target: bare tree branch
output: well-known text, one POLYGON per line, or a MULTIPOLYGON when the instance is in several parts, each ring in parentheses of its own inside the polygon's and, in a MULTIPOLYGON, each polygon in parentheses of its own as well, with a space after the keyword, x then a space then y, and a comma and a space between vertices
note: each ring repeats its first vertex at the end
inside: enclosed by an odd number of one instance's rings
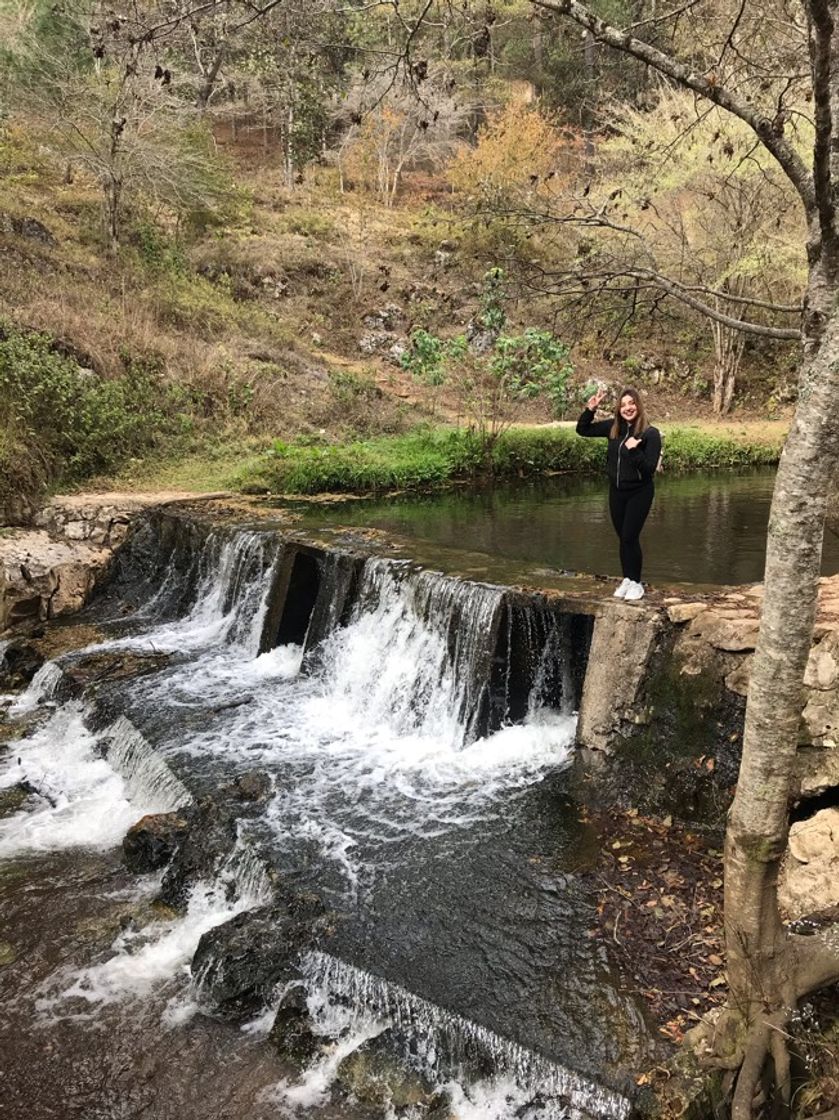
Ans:
POLYGON ((749 126, 780 165, 800 196, 808 214, 812 213, 817 205, 813 178, 806 165, 790 142, 776 130, 771 120, 718 82, 715 74, 701 75, 677 59, 613 26, 596 16, 577 0, 530 0, 535 7, 569 17, 588 30, 601 42, 636 58, 736 116, 749 126))

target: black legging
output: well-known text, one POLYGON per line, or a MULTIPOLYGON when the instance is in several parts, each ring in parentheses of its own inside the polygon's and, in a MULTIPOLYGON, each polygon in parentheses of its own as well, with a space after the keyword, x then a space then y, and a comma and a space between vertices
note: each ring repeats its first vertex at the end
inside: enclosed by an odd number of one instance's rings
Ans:
POLYGON ((643 557, 639 538, 652 504, 654 493, 654 485, 651 481, 638 488, 630 490, 620 490, 611 484, 609 490, 609 506, 612 522, 620 541, 620 558, 623 576, 637 582, 641 581, 643 557))

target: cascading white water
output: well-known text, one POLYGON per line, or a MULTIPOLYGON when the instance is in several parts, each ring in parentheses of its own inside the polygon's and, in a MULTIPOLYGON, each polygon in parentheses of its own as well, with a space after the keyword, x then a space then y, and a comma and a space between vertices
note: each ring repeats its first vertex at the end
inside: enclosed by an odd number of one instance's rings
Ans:
POLYGON ((471 715, 477 710, 487 673, 475 670, 478 659, 487 657, 486 646, 504 595, 499 588, 469 583, 375 558, 366 562, 351 624, 328 639, 322 652, 324 686, 335 714, 400 735, 418 735, 461 746, 468 733, 471 715))
POLYGON ((106 849, 120 842, 128 828, 139 818, 148 813, 168 811, 183 803, 172 782, 166 782, 162 762, 155 769, 146 757, 128 782, 102 754, 100 738, 88 730, 82 703, 73 701, 59 708, 43 726, 15 743, 15 750, 0 769, 0 789, 23 783, 31 790, 34 807, 0 821, 0 857, 78 847, 106 849))
MULTIPOLYGON (((138 929, 130 928, 121 932, 112 945, 110 956, 101 963, 82 969, 63 969, 53 975, 38 1002, 38 1009, 46 1019, 78 1014, 87 1015, 86 1007, 145 997, 179 975, 185 976, 201 937, 210 930, 230 920, 238 914, 264 905, 272 895, 267 870, 247 844, 240 838, 212 881, 201 881, 194 886, 189 897, 185 914, 166 921, 157 921, 138 929)), ((171 1025, 184 1021, 198 1010, 194 989, 189 985, 172 997, 166 1018, 171 1025)))
POLYGON ((126 717, 121 716, 102 733, 101 739, 107 746, 106 758, 109 764, 124 779, 127 798, 136 803, 155 803, 158 812, 172 811, 189 803, 192 799, 190 792, 152 748, 143 736, 126 717))
POLYGON ((334 1077, 341 1059, 366 1041, 391 1027, 392 1045, 402 1046, 402 1058, 436 1083, 459 1095, 466 1114, 511 1118, 523 1115, 529 1101, 539 1100, 538 1115, 545 1120, 566 1120, 570 1117, 597 1117, 601 1120, 624 1120, 631 1108, 627 1099, 473 1022, 433 1004, 396 985, 323 952, 311 952, 303 959, 302 968, 307 980, 310 1012, 316 1029, 336 1042, 336 1053, 327 1053, 299 1086, 283 1086, 286 1098, 304 1103, 322 1099, 330 1077, 334 1077), (464 1088, 474 1077, 475 1066, 490 1064, 494 1071, 492 1080, 464 1088))
POLYGON ((28 713, 37 709, 40 704, 53 697, 63 676, 63 671, 55 661, 47 661, 38 669, 26 690, 10 704, 9 711, 10 715, 19 715, 28 713))
MULTIPOLYGON (((80 708, 72 710, 78 743, 68 755, 105 766, 114 784, 103 798, 86 800, 84 781, 79 783, 72 828, 54 810, 49 836, 26 851, 90 843, 95 818, 104 822, 99 845, 114 844, 141 813, 184 805, 192 766, 219 788, 242 770, 265 769, 273 780, 273 793, 261 821, 271 827, 276 865, 302 851, 307 864, 318 847, 324 867, 340 869, 347 885, 341 903, 348 911, 362 904, 372 879, 410 847, 443 837, 476 834, 480 822, 510 815, 513 798, 568 758, 576 723, 571 712, 553 710, 548 680, 557 659, 569 656, 555 627, 534 628, 535 667, 522 722, 477 739, 475 715, 488 700, 504 592, 384 560, 366 561, 351 612, 320 612, 333 627, 301 675, 302 647, 289 645, 258 656, 277 549, 265 534, 251 532, 208 542, 198 566, 202 572, 191 610, 177 622, 150 621, 145 631, 98 646, 102 649, 132 646, 176 653, 168 667, 120 683, 127 704, 143 731, 121 718, 97 739, 85 731, 80 708)), ((615 1098, 521 1047, 357 969, 315 954, 310 960, 313 989, 351 1003, 356 1028, 367 1038, 382 1030, 381 1016, 423 1039, 430 1071, 441 1079, 457 1076, 456 1065, 433 1064, 432 1049, 448 1061, 461 1045, 482 1044, 500 1070, 494 1085, 451 1089, 463 1116, 506 1118, 532 1098, 536 1081, 549 1079, 553 1095, 572 1097, 604 1120, 624 1116, 615 1098)), ((44 1012, 65 1015, 70 996, 86 1007, 144 995, 184 971, 203 933, 268 896, 265 872, 242 866, 194 888, 184 918, 121 934, 106 962, 66 975, 45 994, 44 1012)), ((50 720, 31 758, 65 751, 66 728, 50 720)), ((196 993, 180 987, 167 1019, 174 1025, 195 1012, 196 993)), ((52 719, 71 718, 70 705, 52 719)), ((21 741, 24 754, 37 736, 21 741)))

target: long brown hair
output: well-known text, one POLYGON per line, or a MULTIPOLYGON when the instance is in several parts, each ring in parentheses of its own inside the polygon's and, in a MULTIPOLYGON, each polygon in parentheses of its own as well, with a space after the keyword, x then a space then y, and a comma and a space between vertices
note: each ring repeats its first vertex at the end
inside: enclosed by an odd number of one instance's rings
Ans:
POLYGON ((636 404, 637 414, 632 426, 633 435, 636 439, 650 426, 646 414, 642 399, 639 392, 634 387, 625 387, 619 394, 616 403, 614 421, 608 436, 613 439, 619 438, 621 417, 620 412, 621 403, 624 397, 630 396, 636 404))

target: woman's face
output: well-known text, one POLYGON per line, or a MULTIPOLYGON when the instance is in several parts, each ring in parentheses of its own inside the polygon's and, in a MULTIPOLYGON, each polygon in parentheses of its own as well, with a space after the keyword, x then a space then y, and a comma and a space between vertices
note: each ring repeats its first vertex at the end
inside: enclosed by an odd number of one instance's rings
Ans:
POLYGON ((638 413, 638 409, 635 400, 630 395, 626 395, 621 398, 620 405, 620 415, 628 422, 632 422, 636 417, 638 413))

